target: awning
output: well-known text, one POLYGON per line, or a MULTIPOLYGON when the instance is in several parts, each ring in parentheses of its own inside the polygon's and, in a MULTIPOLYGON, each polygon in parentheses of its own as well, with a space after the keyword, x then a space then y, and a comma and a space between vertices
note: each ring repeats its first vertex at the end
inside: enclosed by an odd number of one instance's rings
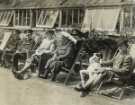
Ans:
POLYGON ((53 28, 56 22, 58 15, 59 12, 56 10, 52 10, 46 11, 42 10, 40 14, 39 18, 36 25, 38 27, 42 27, 53 28))
POLYGON ((0 25, 3 26, 8 26, 10 23, 14 14, 14 11, 4 11, 0 12, 0 25))
POLYGON ((12 32, 4 32, 4 36, 1 42, 0 46, 0 50, 2 50, 6 47, 7 43, 10 38, 12 34, 12 32))
POLYGON ((116 26, 117 24, 120 11, 120 8, 108 8, 106 9, 100 9, 86 10, 84 20, 82 27, 82 31, 84 32, 93 30, 93 29, 101 31, 115 31, 116 26))

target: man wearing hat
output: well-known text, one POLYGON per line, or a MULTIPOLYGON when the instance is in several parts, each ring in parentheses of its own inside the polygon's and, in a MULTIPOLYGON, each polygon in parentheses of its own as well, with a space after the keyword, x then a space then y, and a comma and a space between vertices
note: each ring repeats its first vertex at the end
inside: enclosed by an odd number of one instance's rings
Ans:
MULTIPOLYGON (((38 68, 41 70, 38 72, 42 72, 44 68, 44 65, 51 55, 52 55, 55 48, 54 41, 55 43, 54 37, 55 39, 54 31, 49 30, 49 31, 46 32, 45 37, 42 41, 38 48, 37 48, 35 52, 31 57, 26 60, 25 65, 21 70, 16 72, 16 74, 19 74, 17 75, 24 73, 25 71, 26 73, 28 69, 31 69, 32 71, 32 66, 36 65, 37 67, 39 63, 40 62, 40 66, 42 67, 38 68), (41 55, 43 59, 44 57, 43 61, 40 61, 41 59, 40 60, 41 55)), ((37 76, 37 75, 36 71, 34 71, 31 73, 35 75, 37 76)))
MULTIPOLYGON (((45 73, 44 77, 46 78, 48 77, 48 73, 51 71, 52 72, 52 76, 51 80, 54 81, 55 81, 57 75, 60 71, 62 66, 70 67, 72 62, 72 60, 74 56, 74 46, 76 43, 76 39, 69 34, 69 33, 63 31, 58 34, 61 35, 61 45, 60 43, 58 47, 57 45, 57 48, 52 58, 48 60, 48 61, 45 67, 46 71, 45 69, 45 73)), ((59 39, 60 41, 60 38, 59 39)))
POLYGON ((16 53, 14 55, 13 59, 13 63, 14 69, 18 71, 18 63, 20 59, 22 59, 26 58, 28 53, 30 50, 34 50, 35 42, 33 38, 32 37, 33 31, 31 30, 27 30, 25 33, 25 38, 20 40, 18 44, 16 53))
POLYGON ((90 85, 84 89, 84 88, 82 89, 81 86, 79 87, 74 88, 78 90, 82 90, 82 91, 81 97, 82 95, 83 97, 87 95, 91 89, 96 87, 97 85, 98 84, 105 80, 106 82, 106 80, 110 82, 114 82, 112 81, 114 78, 120 82, 124 82, 125 81, 124 77, 125 78, 129 77, 132 72, 132 68, 131 70, 132 64, 132 59, 130 55, 128 53, 128 45, 127 40, 121 40, 119 41, 118 42, 118 51, 111 60, 107 61, 102 61, 101 64, 103 67, 101 67, 101 74, 103 75, 98 75, 92 83, 91 81, 91 85, 90 85), (113 66, 109 68, 108 67, 104 67, 106 66, 113 66))
POLYGON ((12 57, 11 58, 11 54, 15 53, 15 52, 20 40, 19 34, 21 33, 20 30, 14 30, 12 33, 12 35, 10 39, 8 41, 6 47, 5 45, 5 50, 1 51, 2 54, 1 58, 2 56, 2 64, 4 64, 4 66, 10 66, 7 64, 9 64, 12 57))

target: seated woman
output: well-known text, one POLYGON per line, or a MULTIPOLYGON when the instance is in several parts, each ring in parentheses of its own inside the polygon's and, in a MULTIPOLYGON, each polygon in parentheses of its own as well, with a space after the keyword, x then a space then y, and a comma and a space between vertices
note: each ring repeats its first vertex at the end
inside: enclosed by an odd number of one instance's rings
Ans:
POLYGON ((98 68, 101 69, 102 72, 93 79, 93 81, 91 81, 87 87, 82 87, 82 84, 77 86, 80 86, 75 88, 75 89, 81 91, 81 96, 83 97, 87 95, 88 95, 89 91, 96 87, 96 86, 102 82, 102 81, 107 80, 111 82, 113 78, 119 78, 117 79, 123 82, 125 82, 124 78, 129 77, 131 75, 132 71, 131 67, 132 63, 132 59, 130 55, 128 53, 128 45, 126 40, 121 40, 123 41, 119 41, 118 46, 119 46, 118 50, 119 49, 118 53, 114 56, 112 60, 101 62, 101 65, 112 65, 112 67, 111 68, 105 67, 98 68))
POLYGON ((44 77, 46 78, 48 77, 48 73, 51 72, 52 72, 52 76, 51 80, 54 81, 55 81, 57 75, 60 71, 62 66, 70 67, 72 62, 72 60, 74 56, 74 44, 76 43, 76 39, 72 37, 69 33, 65 32, 60 32, 59 34, 63 35, 61 36, 62 38, 61 43, 57 48, 52 58, 48 60, 47 65, 46 63, 45 69, 46 69, 44 77))
MULTIPOLYGON (((38 66, 40 58, 40 56, 44 54, 45 60, 43 61, 47 61, 49 57, 53 54, 55 44, 54 46, 54 40, 55 36, 54 31, 47 31, 46 34, 46 38, 44 39, 43 40, 40 45, 36 50, 35 53, 30 57, 32 58, 28 58, 26 61, 25 65, 21 70, 16 72, 16 73, 20 74, 26 72, 27 72, 27 70, 31 68, 31 73, 32 71, 32 67, 34 65, 38 66)), ((37 72, 35 71, 33 71, 33 72, 37 72)), ((44 65, 39 65, 42 66, 44 65)), ((44 63, 45 65, 45 62, 44 63)), ((37 76, 37 73, 36 74, 37 76)))

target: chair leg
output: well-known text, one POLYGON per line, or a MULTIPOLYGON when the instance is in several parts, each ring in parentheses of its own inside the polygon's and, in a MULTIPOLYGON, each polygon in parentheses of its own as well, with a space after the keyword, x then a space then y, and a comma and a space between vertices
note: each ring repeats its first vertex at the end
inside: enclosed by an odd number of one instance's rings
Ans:
POLYGON ((66 78, 64 82, 64 85, 67 85, 68 81, 70 77, 74 71, 75 64, 73 64, 73 65, 66 78))
POLYGON ((122 99, 125 93, 125 89, 123 88, 120 93, 118 97, 114 96, 111 97, 119 100, 121 100, 122 99))
POLYGON ((97 87, 96 92, 96 94, 98 94, 100 90, 104 83, 102 81, 99 85, 99 87, 97 87))
POLYGON ((69 79, 72 73, 70 72, 72 71, 70 71, 66 78, 64 82, 64 85, 67 85, 69 79))

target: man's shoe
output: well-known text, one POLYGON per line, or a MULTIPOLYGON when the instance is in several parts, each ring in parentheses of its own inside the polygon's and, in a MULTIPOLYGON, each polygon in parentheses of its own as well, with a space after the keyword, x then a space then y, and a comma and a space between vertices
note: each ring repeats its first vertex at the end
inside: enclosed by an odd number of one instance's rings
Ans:
POLYGON ((77 85, 73 88, 77 91, 82 91, 83 89, 81 82, 80 84, 77 85))
POLYGON ((82 89, 82 88, 76 86, 75 85, 74 90, 79 91, 83 90, 82 89))
POLYGON ((45 79, 47 79, 47 76, 42 75, 41 73, 39 76, 39 77, 45 79))
POLYGON ((88 95, 90 93, 86 91, 82 91, 80 97, 84 97, 88 95))

